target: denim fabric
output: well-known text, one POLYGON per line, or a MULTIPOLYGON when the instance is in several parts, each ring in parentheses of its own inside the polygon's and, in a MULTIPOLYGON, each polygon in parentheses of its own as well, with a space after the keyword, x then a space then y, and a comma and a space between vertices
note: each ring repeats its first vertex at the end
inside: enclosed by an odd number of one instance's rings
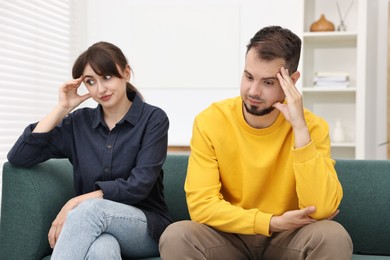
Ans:
POLYGON ((69 213, 54 249, 51 260, 63 260, 70 259, 74 260, 91 259, 98 260, 100 259, 109 260, 121 259, 121 255, 127 258, 138 258, 154 256, 158 255, 158 246, 155 240, 149 236, 147 228, 147 221, 144 213, 139 209, 135 207, 103 199, 91 199, 83 202, 71 211, 69 213))

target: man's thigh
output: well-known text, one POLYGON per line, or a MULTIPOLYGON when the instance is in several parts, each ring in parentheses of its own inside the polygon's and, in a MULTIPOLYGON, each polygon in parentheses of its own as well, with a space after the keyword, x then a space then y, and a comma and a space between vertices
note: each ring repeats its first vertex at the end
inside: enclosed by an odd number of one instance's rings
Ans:
POLYGON ((218 231, 206 225, 190 221, 181 221, 172 224, 166 229, 160 241, 160 252, 163 259, 205 259, 210 260, 214 259, 221 260, 219 259, 234 260, 261 259, 264 250, 267 242, 267 237, 259 235, 240 235, 218 231))
POLYGON ((296 230, 280 232, 273 235, 269 244, 264 253, 264 260, 281 259, 290 259, 295 260, 304 259, 308 260, 327 259, 337 259, 342 260, 347 259, 351 259, 352 253, 352 242, 350 237, 346 230, 337 222, 328 220, 323 220, 308 225, 296 230))

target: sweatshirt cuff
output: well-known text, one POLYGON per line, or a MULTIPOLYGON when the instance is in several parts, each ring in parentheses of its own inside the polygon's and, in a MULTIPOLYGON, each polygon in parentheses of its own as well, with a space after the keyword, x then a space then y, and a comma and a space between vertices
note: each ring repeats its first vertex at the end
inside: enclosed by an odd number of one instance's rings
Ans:
POLYGON ((312 141, 305 146, 297 149, 293 148, 292 147, 294 159, 295 164, 296 163, 303 163, 308 161, 316 157, 318 153, 313 141, 312 141))
POLYGON ((273 215, 272 214, 264 213, 259 211, 256 215, 255 217, 255 221, 254 225, 255 229, 255 233, 267 236, 271 236, 271 233, 269 229, 270 227, 270 221, 273 215))

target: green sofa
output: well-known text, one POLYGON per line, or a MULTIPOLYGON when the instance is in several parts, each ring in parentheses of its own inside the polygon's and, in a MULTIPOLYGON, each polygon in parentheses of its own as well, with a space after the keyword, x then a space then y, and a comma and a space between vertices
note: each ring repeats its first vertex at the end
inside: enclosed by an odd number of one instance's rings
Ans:
MULTIPOLYGON (((70 163, 66 160, 54 159, 27 169, 14 167, 6 162, 3 167, 3 177, 2 204, 0 230, 0 260, 24 260, 49 259, 51 251, 47 241, 47 233, 52 221, 64 203, 73 196, 72 179, 72 169, 70 163)), ((344 188, 344 198, 340 207, 340 213, 336 220, 343 224, 350 234, 354 244, 354 253, 353 260, 371 259, 373 260, 390 259, 390 161, 348 160, 337 160, 336 167, 340 180, 344 188)), ((181 155, 169 154, 166 162, 163 167, 165 172, 164 181, 166 198, 173 220, 189 219, 183 188, 187 165, 188 155, 181 155)), ((159 259, 158 256, 149 259, 159 259)))

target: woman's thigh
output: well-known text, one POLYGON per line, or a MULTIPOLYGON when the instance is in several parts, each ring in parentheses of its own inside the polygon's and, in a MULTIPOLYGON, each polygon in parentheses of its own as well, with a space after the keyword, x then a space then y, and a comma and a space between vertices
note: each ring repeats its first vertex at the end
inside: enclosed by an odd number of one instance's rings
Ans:
POLYGON ((133 206, 104 199, 91 199, 93 200, 88 200, 79 205, 80 208, 75 212, 80 214, 80 218, 84 218, 87 221, 91 220, 100 222, 98 226, 100 230, 95 230, 91 233, 97 232, 98 235, 105 233, 109 234, 116 238, 120 246, 121 254, 127 257, 142 257, 158 255, 158 247, 157 242, 152 239, 149 235, 147 225, 147 220, 143 211, 133 206))

